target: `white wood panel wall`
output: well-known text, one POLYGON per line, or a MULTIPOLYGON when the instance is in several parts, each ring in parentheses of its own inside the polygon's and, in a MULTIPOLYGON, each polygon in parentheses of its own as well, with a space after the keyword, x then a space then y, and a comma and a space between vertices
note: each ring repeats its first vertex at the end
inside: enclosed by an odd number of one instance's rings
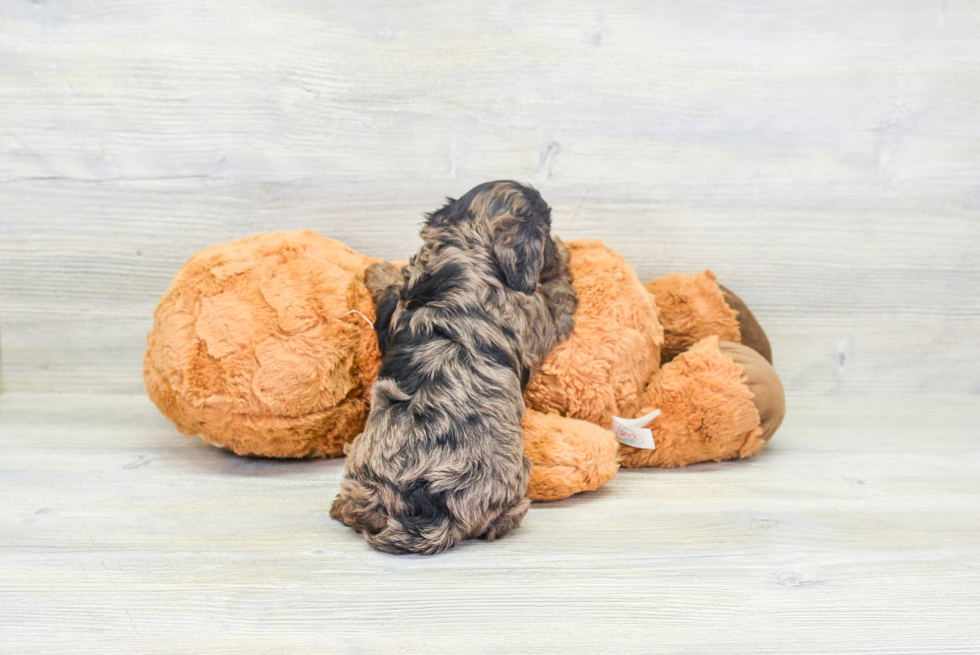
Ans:
POLYGON ((141 392, 140 360, 155 303, 181 262, 203 246, 260 231, 310 227, 372 255, 404 259, 416 246, 421 213, 482 180, 509 177, 535 182, 555 208, 555 231, 568 238, 599 237, 624 253, 643 277, 711 267, 753 307, 772 338, 779 369, 791 394, 980 391, 980 3, 965 0, 865 1, 492 2, 348 3, 307 0, 241 0, 233 4, 177 0, 0 0, 0 305, 6 387, 11 391, 141 392))

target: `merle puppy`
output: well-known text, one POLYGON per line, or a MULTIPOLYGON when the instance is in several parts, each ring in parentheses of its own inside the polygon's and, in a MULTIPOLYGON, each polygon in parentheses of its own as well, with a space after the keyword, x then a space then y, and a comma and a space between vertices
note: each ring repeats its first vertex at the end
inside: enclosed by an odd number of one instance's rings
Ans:
POLYGON ((576 299, 567 270, 568 254, 564 244, 550 236, 550 209, 537 191, 511 181, 484 183, 429 215, 421 233, 424 245, 401 272, 391 264, 375 264, 366 271, 366 281, 378 308, 376 328, 384 360, 372 391, 371 410, 364 432, 350 444, 341 489, 330 515, 362 533, 371 546, 384 552, 435 554, 473 536, 492 540, 518 527, 530 504, 526 496, 531 464, 523 453, 523 391, 531 368, 572 331, 576 299))

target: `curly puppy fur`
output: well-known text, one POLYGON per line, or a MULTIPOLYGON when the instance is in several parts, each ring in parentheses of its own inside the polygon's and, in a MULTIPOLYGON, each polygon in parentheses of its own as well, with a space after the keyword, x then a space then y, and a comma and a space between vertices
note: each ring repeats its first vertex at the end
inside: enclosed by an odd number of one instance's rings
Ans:
POLYGON ((531 370, 553 347, 571 333, 577 301, 567 272, 568 254, 564 244, 550 236, 550 210, 537 191, 510 181, 484 183, 429 215, 421 233, 425 245, 401 272, 389 263, 369 266, 365 280, 378 306, 377 332, 384 360, 372 392, 371 409, 364 432, 349 446, 344 479, 330 515, 362 533, 371 546, 384 552, 435 554, 471 537, 494 539, 519 526, 528 508, 527 490, 531 464, 523 452, 523 390, 531 370))

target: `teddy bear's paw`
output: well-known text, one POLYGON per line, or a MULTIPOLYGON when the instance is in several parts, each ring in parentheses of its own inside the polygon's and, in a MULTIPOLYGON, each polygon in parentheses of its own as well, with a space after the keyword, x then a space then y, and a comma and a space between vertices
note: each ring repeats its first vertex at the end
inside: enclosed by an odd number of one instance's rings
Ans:
POLYGON ((724 299, 729 308, 735 311, 742 344, 756 350, 770 365, 773 360, 771 346, 767 336, 763 329, 751 311, 741 298, 723 285, 718 284, 724 299))
MULTIPOLYGON (((719 341, 718 346, 721 351, 730 357, 743 369, 742 380, 752 393, 752 401, 759 413, 760 419, 760 432, 757 437, 760 442, 758 449, 765 443, 769 441, 781 424, 785 415, 785 398, 783 386, 775 370, 763 354, 743 343, 719 341)), ((745 444, 749 449, 754 447, 750 444, 745 444)))

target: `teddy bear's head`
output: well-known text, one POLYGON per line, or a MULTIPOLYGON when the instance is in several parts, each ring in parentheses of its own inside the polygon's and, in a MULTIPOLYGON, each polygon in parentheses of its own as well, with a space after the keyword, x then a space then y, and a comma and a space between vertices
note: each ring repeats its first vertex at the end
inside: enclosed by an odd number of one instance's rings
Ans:
POLYGON ((196 254, 181 268, 157 307, 144 361, 144 378, 150 398, 185 434, 196 435, 239 454, 277 457, 342 456, 343 446, 362 430, 367 413, 367 390, 377 374, 380 357, 371 322, 375 311, 363 279, 364 269, 375 260, 356 253, 339 242, 305 231, 262 234, 211 247, 196 254))

